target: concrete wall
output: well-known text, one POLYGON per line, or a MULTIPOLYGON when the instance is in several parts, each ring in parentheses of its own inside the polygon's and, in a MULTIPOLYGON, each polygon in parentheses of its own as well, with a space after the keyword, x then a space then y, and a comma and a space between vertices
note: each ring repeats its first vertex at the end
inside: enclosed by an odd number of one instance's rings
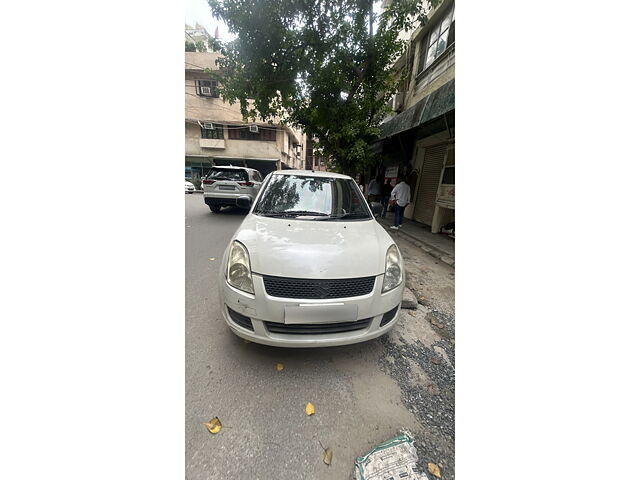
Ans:
MULTIPOLYGON (((405 95, 403 111, 409 108, 420 100, 455 77, 455 43, 447 48, 443 54, 424 72, 420 72, 420 59, 422 55, 422 39, 433 28, 433 23, 429 22, 426 26, 417 29, 411 35, 411 41, 414 53, 412 59, 410 78, 409 84, 405 95)), ((436 9, 432 8, 429 12, 428 16, 429 20, 438 17, 439 12, 445 12, 454 2, 451 0, 444 0, 436 9)))
MULTIPOLYGON (((281 150, 277 142, 229 139, 229 134, 227 128, 224 129, 224 148, 207 148, 201 146, 201 138, 201 131, 199 125, 189 123, 185 123, 185 155, 216 157, 255 158, 267 158, 275 160, 279 160, 281 156, 281 150)), ((277 132, 277 137, 282 136, 283 132, 277 132)))

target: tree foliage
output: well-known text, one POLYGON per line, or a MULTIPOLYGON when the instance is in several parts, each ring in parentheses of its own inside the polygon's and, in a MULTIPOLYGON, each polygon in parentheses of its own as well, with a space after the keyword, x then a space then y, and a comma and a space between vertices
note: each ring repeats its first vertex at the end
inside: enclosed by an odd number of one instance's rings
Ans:
POLYGON ((196 46, 193 42, 187 41, 185 41, 185 52, 195 52, 196 50, 196 46))
POLYGON ((209 37, 207 41, 207 45, 210 51, 214 52, 219 51, 221 47, 220 42, 216 39, 212 37, 209 37))
POLYGON ((411 31, 426 18, 422 0, 394 0, 381 14, 376 14, 372 0, 208 0, 214 17, 224 20, 236 39, 223 45, 222 58, 218 60, 222 98, 232 103, 239 101, 244 118, 268 120, 278 118, 281 122, 303 128, 306 134, 316 137, 322 154, 330 158, 341 171, 352 171, 367 167, 374 159, 368 145, 381 133, 378 127, 387 111, 386 104, 397 88, 398 80, 393 64, 405 50, 407 44, 397 38, 402 31, 411 31))
POLYGON ((200 40, 199 40, 195 43, 195 47, 198 52, 205 52, 207 51, 207 47, 205 45, 204 41, 200 40))

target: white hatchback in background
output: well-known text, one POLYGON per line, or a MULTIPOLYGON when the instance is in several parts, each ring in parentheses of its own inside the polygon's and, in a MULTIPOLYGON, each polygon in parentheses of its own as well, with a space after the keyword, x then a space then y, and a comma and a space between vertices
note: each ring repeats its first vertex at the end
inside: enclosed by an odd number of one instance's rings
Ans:
POLYGON ((204 200, 213 213, 218 213, 223 206, 235 206, 237 198, 241 196, 246 196, 250 197, 252 201, 256 198, 262 184, 262 175, 256 170, 244 167, 224 166, 214 166, 203 181, 204 200))
MULTIPOLYGON (((219 290, 223 317, 234 334, 251 341, 268 345, 288 347, 313 347, 351 344, 376 338, 391 329, 398 319, 404 286, 404 266, 399 250, 390 236, 376 220, 354 180, 348 176, 325 172, 279 170, 268 175, 261 193, 231 240, 223 256, 219 279, 219 290)), ((373 207, 378 215, 382 207, 378 204, 373 207)), ((238 200, 250 206, 250 198, 238 200)))
POLYGON ((185 180, 185 193, 189 193, 190 194, 194 192, 195 190, 195 186, 189 181, 185 180))

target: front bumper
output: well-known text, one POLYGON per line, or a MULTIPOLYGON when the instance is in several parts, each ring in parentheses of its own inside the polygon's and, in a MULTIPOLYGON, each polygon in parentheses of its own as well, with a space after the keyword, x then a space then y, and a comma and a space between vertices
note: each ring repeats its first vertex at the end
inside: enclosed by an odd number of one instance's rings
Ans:
MULTIPOLYGON (((240 337, 253 342, 272 346, 301 348, 345 345, 368 341, 384 334, 391 329, 399 318, 404 282, 394 289, 383 294, 381 294, 383 275, 376 276, 374 288, 369 294, 351 298, 313 300, 280 298, 267 295, 261 275, 253 274, 254 295, 243 292, 229 285, 221 270, 219 281, 219 290, 223 318, 233 333, 240 337), (358 321, 367 326, 355 330, 332 333, 318 332, 301 334, 293 333, 274 333, 274 325, 280 326, 284 324, 285 306, 336 304, 355 305, 357 309, 357 317, 349 320, 358 321), (228 308, 250 320, 250 328, 245 328, 231 318, 228 308), (386 313, 384 326, 380 326, 386 313)), ((338 323, 321 322, 329 327, 338 323)), ((282 327, 275 329, 281 331, 282 327)), ((351 322, 339 322, 345 324, 351 322)))

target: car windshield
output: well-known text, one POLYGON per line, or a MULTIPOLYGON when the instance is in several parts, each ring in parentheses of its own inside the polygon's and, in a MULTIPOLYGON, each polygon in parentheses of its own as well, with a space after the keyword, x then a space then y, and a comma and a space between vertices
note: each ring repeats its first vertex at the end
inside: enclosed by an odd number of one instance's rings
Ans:
POLYGON ((248 180, 248 177, 246 171, 239 169, 214 169, 209 173, 208 179, 219 180, 228 180, 244 182, 248 180))
POLYGON ((371 216, 366 206, 364 198, 352 179, 339 178, 286 175, 279 175, 272 176, 257 202, 253 214, 274 217, 312 217, 323 220, 350 219, 370 219, 371 216))

